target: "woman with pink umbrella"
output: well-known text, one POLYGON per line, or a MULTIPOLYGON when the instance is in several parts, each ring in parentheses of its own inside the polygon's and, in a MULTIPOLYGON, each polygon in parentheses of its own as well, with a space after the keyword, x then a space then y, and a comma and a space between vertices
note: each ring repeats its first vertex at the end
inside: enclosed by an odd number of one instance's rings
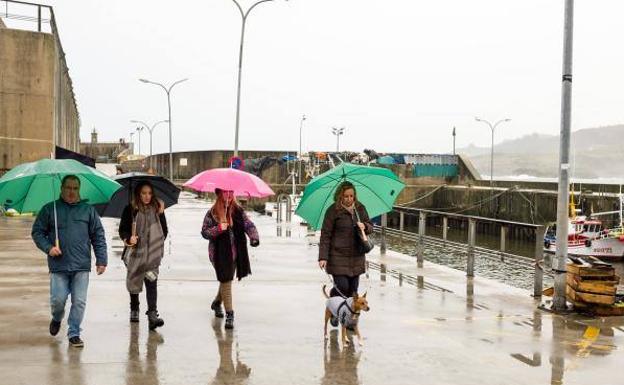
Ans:
POLYGON ((239 281, 251 273, 247 244, 247 237, 249 237, 251 246, 256 248, 259 244, 259 237, 256 227, 236 200, 235 196, 262 197, 273 195, 273 191, 261 179, 245 172, 233 169, 215 169, 202 172, 189 180, 185 185, 199 191, 216 193, 217 198, 214 204, 205 215, 201 233, 204 238, 209 240, 209 258, 215 270, 219 283, 219 289, 211 306, 216 318, 224 318, 223 307, 225 307, 226 315, 225 329, 234 329, 234 313, 232 299, 232 283, 235 274, 239 281))

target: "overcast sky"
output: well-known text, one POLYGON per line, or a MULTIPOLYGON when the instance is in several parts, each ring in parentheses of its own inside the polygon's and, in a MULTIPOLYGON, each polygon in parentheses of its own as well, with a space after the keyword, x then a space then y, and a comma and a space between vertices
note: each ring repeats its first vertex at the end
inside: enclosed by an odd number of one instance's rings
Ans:
MULTIPOLYGON (((494 120, 508 117, 514 120, 498 130, 496 142, 534 132, 559 133, 564 0, 435 0, 277 0, 257 6, 248 18, 243 71, 240 149, 297 149, 301 114, 308 116, 304 124, 304 149, 334 149, 335 143, 331 126, 346 126, 341 149, 408 152, 451 152, 451 129, 456 125, 458 148, 472 143, 488 147, 491 133, 485 125, 473 121, 475 115, 494 120)), ((160 88, 138 82, 139 77, 166 83, 186 77, 190 79, 173 90, 174 151, 233 148, 238 50, 241 20, 232 0, 175 1, 141 0, 46 1, 54 6, 82 118, 82 139, 87 139, 93 126, 100 132, 100 140, 116 140, 134 130, 130 118, 153 122, 167 117, 166 95, 160 88)), ((573 129, 624 123, 624 52, 622 48, 624 3, 620 0, 576 0, 575 13, 573 107, 573 129)), ((154 135, 154 152, 168 151, 166 125, 160 125, 154 135)), ((148 151, 146 134, 142 135, 143 153, 148 151)), ((253 1, 240 0, 247 8, 253 1)))

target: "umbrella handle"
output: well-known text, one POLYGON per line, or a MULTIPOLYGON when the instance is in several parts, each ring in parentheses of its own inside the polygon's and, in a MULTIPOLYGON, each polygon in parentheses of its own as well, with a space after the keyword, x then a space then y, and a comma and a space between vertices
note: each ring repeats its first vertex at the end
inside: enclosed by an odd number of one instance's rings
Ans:
POLYGON ((55 180, 54 176, 52 182, 53 186, 52 190, 53 198, 54 218, 55 234, 55 244, 56 248, 60 248, 60 243, 58 233, 58 222, 57 215, 56 200, 54 199, 55 183, 54 184, 55 180))
POLYGON ((364 241, 368 241, 368 238, 364 231, 361 228, 360 231, 362 235, 362 237, 364 241))

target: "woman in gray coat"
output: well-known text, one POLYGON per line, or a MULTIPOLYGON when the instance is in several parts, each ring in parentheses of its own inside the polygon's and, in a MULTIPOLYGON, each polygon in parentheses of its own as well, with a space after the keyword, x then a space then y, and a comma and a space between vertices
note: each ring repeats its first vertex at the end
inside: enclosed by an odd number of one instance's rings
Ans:
POLYGON ((145 181, 138 184, 133 193, 132 202, 124 209, 119 226, 119 235, 125 245, 123 255, 127 270, 126 286, 130 296, 130 322, 139 322, 139 294, 145 284, 148 307, 147 313, 150 331, 165 324, 159 316, 157 309, 157 281, 160 265, 164 252, 164 241, 168 234, 168 229, 164 209, 164 204, 155 196, 153 187, 149 182, 145 181))

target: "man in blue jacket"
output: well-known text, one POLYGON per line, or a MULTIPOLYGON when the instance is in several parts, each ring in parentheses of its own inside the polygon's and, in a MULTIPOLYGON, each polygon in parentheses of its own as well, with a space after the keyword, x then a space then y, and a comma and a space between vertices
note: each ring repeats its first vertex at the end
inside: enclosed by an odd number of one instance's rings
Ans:
POLYGON ((61 186, 61 199, 47 204, 40 211, 34 223, 31 235, 37 247, 47 255, 50 278, 50 298, 52 318, 49 328, 50 334, 54 336, 59 332, 67 298, 71 293, 71 307, 68 319, 68 336, 70 344, 75 347, 83 347, 84 343, 80 337, 80 327, 85 311, 91 263, 91 245, 94 249, 96 260, 96 270, 98 275, 105 273, 107 262, 107 254, 104 230, 96 210, 90 205, 80 200, 80 179, 73 175, 68 175, 63 178, 61 186), (54 204, 56 207, 56 220, 58 231, 58 245, 56 240, 54 204))

